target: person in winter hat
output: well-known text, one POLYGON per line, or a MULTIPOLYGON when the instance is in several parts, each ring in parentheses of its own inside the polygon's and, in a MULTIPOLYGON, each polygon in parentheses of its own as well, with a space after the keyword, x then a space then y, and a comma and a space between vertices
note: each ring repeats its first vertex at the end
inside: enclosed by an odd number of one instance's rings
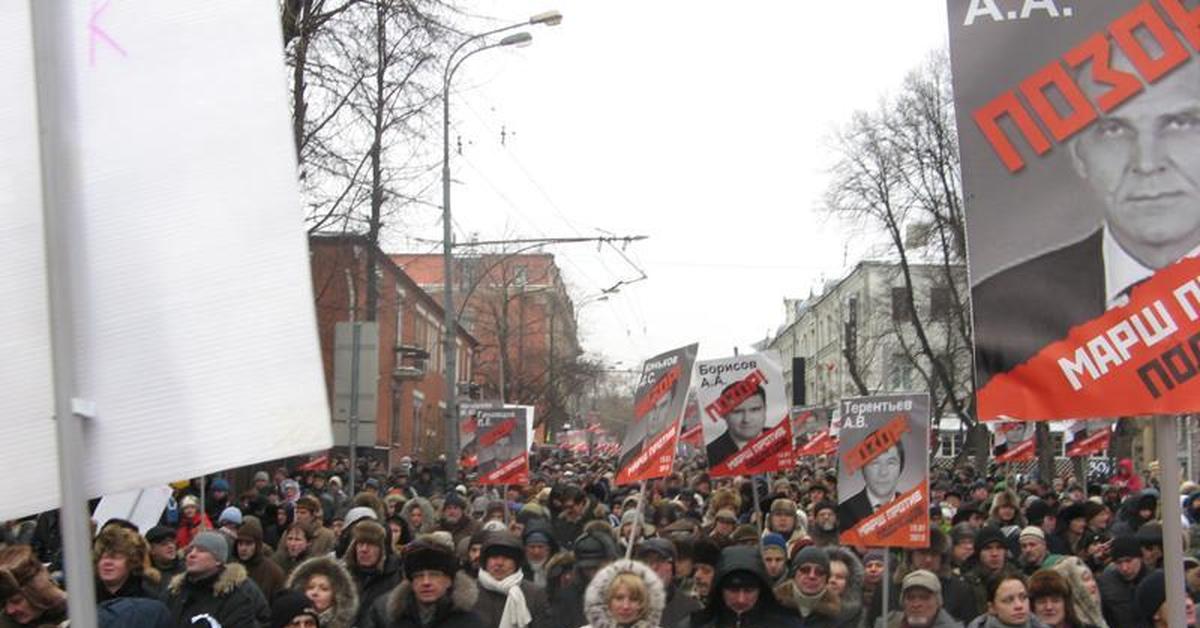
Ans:
POLYGON ((802 626, 798 614, 780 606, 771 590, 759 548, 740 546, 731 546, 722 550, 709 599, 704 609, 692 615, 689 622, 690 628, 724 628, 743 627, 798 628, 802 626))
POLYGON ((96 598, 98 603, 114 598, 127 597, 157 598, 162 577, 150 562, 148 543, 137 532, 118 525, 108 525, 101 530, 93 543, 93 560, 96 578, 96 598))
POLYGON ((234 541, 234 561, 244 566, 251 580, 253 580, 268 600, 274 599, 278 592, 285 588, 286 580, 286 572, 267 553, 268 549, 263 542, 263 528, 259 519, 251 515, 244 518, 234 541))
POLYGON ((330 556, 317 556, 306 560, 297 566, 288 579, 286 586, 289 590, 303 592, 310 601, 320 619, 320 625, 326 628, 353 628, 359 602, 357 591, 354 582, 345 567, 330 556))
POLYGON ((524 547, 517 537, 505 529, 487 534, 483 545, 480 560, 481 567, 477 581, 480 591, 474 609, 484 621, 483 625, 493 628, 542 628, 546 626, 550 615, 549 603, 543 591, 530 582, 525 581, 521 566, 524 560, 524 547))
POLYGON ((403 572, 407 578, 389 594, 377 600, 366 620, 359 628, 478 628, 487 624, 472 610, 479 592, 474 581, 458 569, 458 561, 451 547, 427 535, 421 535, 412 543, 406 546, 402 555, 403 572))
MULTIPOLYGON (((1166 587, 1165 574, 1163 570, 1156 570, 1145 577, 1138 585, 1135 598, 1137 606, 1142 617, 1150 618, 1153 622, 1153 628, 1168 628, 1168 610, 1166 604, 1166 587)), ((1196 626, 1196 611, 1195 604, 1190 595, 1185 595, 1185 626, 1189 628, 1196 626)))
POLYGON ((405 502, 401 509, 400 513, 408 522, 410 527, 414 534, 422 534, 432 532, 437 529, 438 523, 433 506, 428 499, 421 497, 416 497, 405 502))
POLYGON ((176 547, 183 548, 190 546, 193 538, 199 533, 213 528, 212 522, 206 514, 200 511, 198 498, 193 495, 187 495, 180 501, 180 519, 176 534, 176 547))
POLYGON ((1051 567, 1066 579, 1071 591, 1072 604, 1077 616, 1082 623, 1097 628, 1110 628, 1103 614, 1099 588, 1093 573, 1078 557, 1070 556, 1051 567))
POLYGON ((876 623, 876 628, 962 628, 962 624, 947 613, 943 606, 941 583, 937 575, 927 570, 918 570, 911 571, 901 582, 899 611, 890 612, 886 624, 881 617, 876 623))
POLYGON ((700 603, 682 593, 676 583, 676 570, 675 565, 678 555, 676 548, 670 540, 661 538, 653 538, 643 542, 635 550, 636 558, 650 567, 659 577, 663 584, 666 598, 661 618, 663 625, 674 626, 701 608, 700 603))
POLYGON ((229 563, 229 546, 223 535, 213 532, 202 532, 196 536, 185 552, 186 571, 174 577, 167 586, 165 601, 176 626, 204 625, 200 621, 207 619, 211 625, 219 625, 227 628, 259 625, 269 620, 269 609, 265 598, 260 590, 248 576, 242 564, 229 563))
POLYGON ((269 628, 320 628, 324 625, 320 621, 320 613, 314 608, 310 599, 300 591, 285 590, 272 600, 272 610, 269 628))
POLYGON ((610 529, 600 522, 592 522, 588 531, 574 541, 573 550, 574 561, 569 584, 559 589, 552 600, 551 623, 552 628, 577 628, 587 622, 583 606, 587 586, 599 569, 618 558, 617 544, 610 529))
POLYGON ((853 550, 839 546, 830 546, 823 548, 829 558, 829 588, 838 595, 841 605, 837 625, 849 628, 857 628, 866 624, 866 611, 863 598, 864 569, 861 560, 853 550))
POLYGON ((452 535, 456 546, 463 538, 469 538, 481 529, 481 524, 467 513, 467 502, 456 492, 451 492, 445 498, 442 505, 441 517, 437 529, 448 532, 452 535))
POLYGON ((67 595, 53 581, 46 569, 28 546, 18 545, 0 548, 0 599, 5 601, 0 617, 0 625, 19 627, 28 626, 57 625, 67 620, 67 595))
POLYGON ((661 624, 662 611, 666 603, 666 595, 661 578, 649 566, 637 561, 619 560, 601 569, 587 586, 584 602, 585 614, 589 623, 583 628, 658 628, 661 624))
POLYGON ((841 602, 837 593, 828 586, 830 569, 829 557, 823 548, 809 546, 800 550, 792 559, 790 573, 791 578, 774 588, 775 597, 783 607, 796 611, 801 619, 801 625, 817 627, 834 627, 841 612, 841 602))
POLYGON ((359 521, 350 532, 351 541, 344 558, 345 564, 354 581, 359 598, 359 608, 355 620, 355 625, 361 625, 376 601, 384 597, 402 581, 403 577, 400 559, 391 550, 391 544, 387 538, 388 532, 383 526, 372 520, 359 521))

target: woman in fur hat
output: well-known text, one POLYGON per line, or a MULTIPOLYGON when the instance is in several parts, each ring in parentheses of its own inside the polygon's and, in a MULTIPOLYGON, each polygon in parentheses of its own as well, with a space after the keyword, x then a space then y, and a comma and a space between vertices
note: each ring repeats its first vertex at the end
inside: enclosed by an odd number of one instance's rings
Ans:
POLYGON ((359 599, 355 585, 348 571, 334 559, 327 556, 319 556, 306 560, 298 565, 288 579, 287 589, 303 592, 311 602, 315 610, 319 613, 320 625, 325 628, 352 628, 359 604, 359 599))
POLYGON ((585 628, 657 628, 666 602, 665 590, 662 582, 653 569, 638 561, 619 560, 599 570, 586 589, 584 601, 584 611, 589 623, 585 628))
POLYGON ((430 533, 437 528, 437 520, 433 506, 428 500, 422 497, 417 497, 406 502, 399 513, 405 518, 414 534, 430 533))
POLYGON ((1052 569, 1062 575, 1066 579, 1071 591, 1071 596, 1076 616, 1083 623, 1093 625, 1097 628, 1110 628, 1103 615, 1099 588, 1092 571, 1077 557, 1072 556, 1065 558, 1054 565, 1052 569))
POLYGON ((4 628, 17 628, 31 626, 58 625, 67 620, 67 598, 65 593, 54 584, 45 568, 38 560, 29 546, 11 546, 0 549, 0 599, 6 600, 0 615, 0 625, 4 628))
POLYGON ((824 548, 829 558, 829 573, 828 588, 838 595, 842 605, 837 624, 845 628, 862 628, 866 626, 866 614, 862 599, 864 575, 864 568, 858 556, 850 549, 837 545, 824 548))
POLYGON ((158 598, 158 592, 161 582, 161 575, 150 563, 148 544, 139 533, 119 525, 108 525, 98 534, 93 544, 93 560, 96 578, 96 597, 97 603, 116 598, 125 597, 158 598))

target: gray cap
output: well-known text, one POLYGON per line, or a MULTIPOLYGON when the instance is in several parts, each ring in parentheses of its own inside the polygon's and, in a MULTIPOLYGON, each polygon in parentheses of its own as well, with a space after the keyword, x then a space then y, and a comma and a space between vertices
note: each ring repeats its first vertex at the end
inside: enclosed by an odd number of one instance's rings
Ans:
POLYGON ((228 562, 229 545, 222 534, 205 530, 194 537, 189 547, 200 549, 210 554, 221 564, 228 562))
POLYGON ((914 570, 904 577, 902 581, 901 590, 902 594, 911 588, 923 588, 937 595, 940 599, 942 589, 939 578, 933 573, 927 570, 914 570))

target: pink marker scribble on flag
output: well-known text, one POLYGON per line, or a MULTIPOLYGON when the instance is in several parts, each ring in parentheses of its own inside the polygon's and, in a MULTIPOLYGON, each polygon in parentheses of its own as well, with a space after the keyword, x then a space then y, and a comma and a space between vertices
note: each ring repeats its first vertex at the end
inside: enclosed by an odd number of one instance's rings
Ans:
POLYGON ((104 2, 98 5, 95 1, 92 4, 91 16, 88 22, 89 40, 89 66, 95 67, 97 42, 102 41, 117 52, 122 56, 127 56, 126 51, 101 27, 97 23, 100 16, 108 7, 112 0, 104 0, 104 2))

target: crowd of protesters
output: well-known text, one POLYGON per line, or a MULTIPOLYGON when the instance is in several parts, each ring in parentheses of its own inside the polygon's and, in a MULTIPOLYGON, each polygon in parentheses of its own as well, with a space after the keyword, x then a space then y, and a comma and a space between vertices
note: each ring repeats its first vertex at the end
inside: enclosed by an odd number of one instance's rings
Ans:
MULTIPOLYGON (((93 546, 95 585, 101 626, 236 628, 434 628, 623 628, 824 627, 847 628, 1142 628, 1167 626, 1158 492, 1123 460, 1113 477, 1090 482, 1064 477, 1041 481, 1001 473, 981 474, 973 467, 933 472, 930 546, 902 551, 842 546, 838 541, 836 472, 822 461, 760 478, 710 478, 697 458, 677 465, 684 469, 644 486, 614 486, 611 461, 558 453, 536 457, 528 485, 501 487, 479 486, 468 473, 449 483, 433 468, 405 458, 391 473, 368 475, 359 492, 346 491, 344 468, 318 472, 260 471, 237 492, 223 477, 209 481, 202 497, 197 483, 181 484, 158 525, 142 533, 130 523, 112 519, 97 530, 93 546)), ((68 587, 61 582, 61 546, 54 512, 9 523, 0 532, 0 627, 64 625, 68 587)), ((1185 546, 1200 550, 1200 484, 1183 483, 1185 546)), ((1183 559, 1189 592, 1200 592, 1200 563, 1189 552, 1183 559)), ((1195 609, 1188 597, 1188 626, 1195 624, 1195 609)))

